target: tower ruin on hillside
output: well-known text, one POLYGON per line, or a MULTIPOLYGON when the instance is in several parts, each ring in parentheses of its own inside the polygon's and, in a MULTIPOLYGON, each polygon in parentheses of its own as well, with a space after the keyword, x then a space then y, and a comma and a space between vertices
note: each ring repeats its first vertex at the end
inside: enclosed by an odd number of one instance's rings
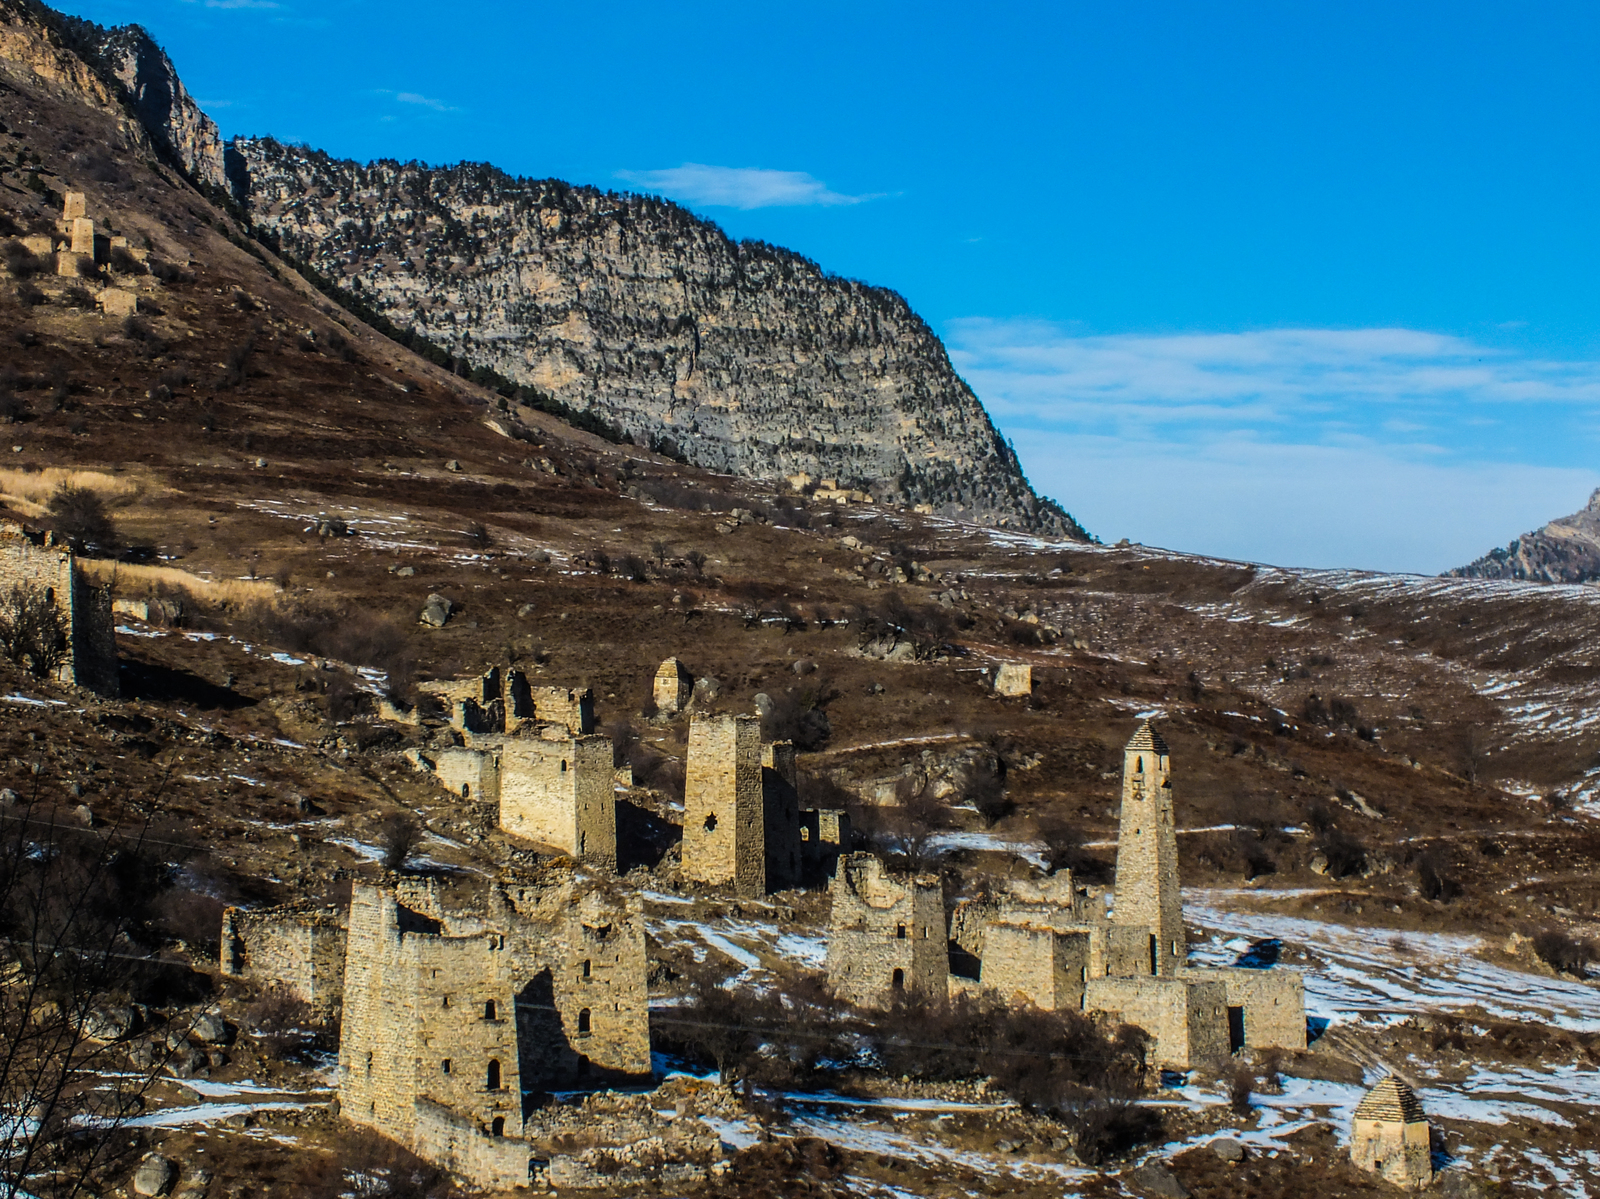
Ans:
POLYGON ((226 908, 223 914, 219 958, 223 975, 246 979, 264 987, 276 987, 305 1002, 324 1018, 336 1013, 342 1003, 347 940, 346 926, 336 909, 297 904, 265 909, 226 908))
POLYGON ((113 697, 119 693, 118 666, 111 587, 96 587, 80 572, 71 548, 52 533, 31 533, 19 524, 0 524, 0 608, 9 607, 25 597, 34 597, 55 610, 66 644, 47 648, 62 655, 53 675, 61 682, 113 697))
POLYGON ((643 907, 636 895, 622 902, 598 890, 580 888, 570 880, 551 886, 492 884, 482 903, 463 910, 447 909, 433 880, 354 888, 350 912, 339 1057, 341 1114, 405 1144, 419 1155, 485 1186, 527 1185, 535 1162, 524 1124, 541 1092, 564 1087, 591 1087, 638 1081, 650 1076, 650 1062, 643 907))
POLYGON ((1170 979, 1184 963, 1187 954, 1178 872, 1176 830, 1168 746, 1147 722, 1142 724, 1125 748, 1122 794, 1116 864, 1115 920, 1118 925, 1148 928, 1149 974, 1170 979))
POLYGON ((430 769, 451 794, 496 808, 499 826, 506 831, 598 866, 615 869, 617 860, 614 748, 610 739, 594 733, 593 697, 588 689, 530 685, 521 670, 493 668, 474 678, 424 683, 419 689, 437 698, 450 711, 451 723, 464 745, 413 755, 419 767, 430 769))
POLYGON ((1419 1189, 1432 1180, 1431 1128, 1421 1104, 1412 1088, 1391 1073, 1381 1079, 1358 1104, 1352 1116, 1350 1154, 1355 1165, 1401 1187, 1419 1189))
POLYGON ((658 712, 667 715, 675 714, 687 708, 693 693, 694 680, 692 676, 676 657, 669 657, 660 664, 653 681, 652 698, 658 712))
POLYGON ((801 876, 799 803, 795 751, 788 741, 762 745, 759 716, 726 714, 694 717, 690 727, 686 771, 682 864, 684 876, 710 885, 730 885, 743 895, 759 895, 797 883, 801 876))
MULTIPOLYGON (((917 981, 926 994, 983 990, 1007 1002, 1051 1010, 1080 1010, 1141 1027, 1153 1037, 1152 1061, 1163 1068, 1185 1069, 1221 1059, 1238 1047, 1305 1048, 1304 980, 1289 969, 1189 968, 1181 905, 1169 749, 1153 728, 1143 723, 1126 746, 1114 903, 1109 913, 1102 889, 1078 886, 1069 870, 1040 881, 1012 880, 999 896, 964 902, 952 913, 947 948, 936 978, 924 971, 917 981)), ((857 1002, 876 1006, 893 995, 884 984, 881 950, 885 921, 867 922, 875 936, 863 937, 855 929, 865 905, 842 871, 834 885, 834 936, 847 935, 829 949, 830 984, 857 1002), (874 980, 871 986, 861 984, 863 973, 874 980)), ((852 866, 854 878, 872 879, 864 869, 852 866)))
POLYGON ((942 883, 937 875, 894 875, 871 853, 842 855, 831 883, 832 907, 827 962, 830 987, 840 996, 861 1006, 882 1007, 907 994, 940 999, 948 992, 948 964, 942 883))

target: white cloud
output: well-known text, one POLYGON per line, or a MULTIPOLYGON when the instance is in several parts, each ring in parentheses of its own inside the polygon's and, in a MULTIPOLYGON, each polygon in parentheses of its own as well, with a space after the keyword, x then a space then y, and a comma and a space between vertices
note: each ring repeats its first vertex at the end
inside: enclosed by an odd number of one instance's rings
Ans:
POLYGON ((1445 401, 1600 403, 1600 363, 1532 359, 1451 336, 1404 329, 1294 329, 1228 334, 1073 336, 1058 327, 1040 322, 963 319, 950 323, 952 360, 996 412, 1055 420, 1101 416, 1135 421, 1170 420, 1209 422, 1249 419, 1280 422, 1357 402, 1432 405, 1445 401))
MULTIPOLYGON (((277 9, 283 6, 273 0, 201 0, 204 7, 212 9, 232 10, 255 9, 277 9)), ((185 2, 194 4, 195 0, 185 0, 185 2)))
POLYGON ((395 99, 401 103, 424 107, 440 112, 450 112, 459 111, 455 107, 445 104, 443 101, 412 92, 400 92, 395 95, 395 99))
POLYGON ((821 181, 805 172, 750 168, 732 168, 685 162, 680 167, 658 170, 616 172, 618 178, 692 205, 751 209, 785 206, 827 206, 850 205, 878 198, 882 194, 851 196, 832 191, 821 181))
POLYGON ((1016 449, 1034 486, 1061 501, 1087 528, 1109 542, 1125 536, 1145 544, 1279 565, 1359 568, 1432 574, 1460 566, 1555 517, 1579 510, 1600 482, 1600 471, 1485 461, 1446 463, 1419 462, 1375 448, 1227 441, 1196 445, 1131 441, 1051 431, 1013 430, 1016 449))
POLYGON ((1032 481, 1102 537, 1283 564, 1435 572, 1465 563, 1519 534, 1581 507, 1600 478, 1595 461, 1600 362, 1541 359, 1451 336, 1407 329, 1279 330, 1233 334, 1075 336, 1064 327, 1038 322, 967 319, 948 326, 952 360, 1014 442, 1032 481))

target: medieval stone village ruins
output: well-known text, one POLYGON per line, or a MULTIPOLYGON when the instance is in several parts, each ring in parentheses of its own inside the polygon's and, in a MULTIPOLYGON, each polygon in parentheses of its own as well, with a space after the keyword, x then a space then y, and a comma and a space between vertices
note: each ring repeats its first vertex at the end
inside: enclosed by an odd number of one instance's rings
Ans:
MULTIPOLYGON (((338 1065, 342 1117, 373 1128, 480 1186, 610 1185, 577 1160, 550 1151, 542 1094, 648 1084, 652 1074, 644 900, 615 877, 618 778, 608 738, 594 732, 593 697, 587 690, 531 686, 522 671, 495 668, 468 680, 427 685, 445 706, 458 747, 412 756, 452 796, 493 807, 502 831, 557 855, 558 865, 535 879, 496 878, 466 909, 447 906, 434 880, 405 878, 356 888, 345 924, 334 910, 303 907, 225 913, 221 953, 225 973, 280 984, 320 1010, 343 1009, 338 1065)), ((1011 879, 994 895, 947 905, 939 875, 894 873, 874 854, 854 852, 845 811, 799 807, 791 744, 762 742, 759 717, 691 712, 681 872, 689 884, 755 898, 813 881, 825 884, 832 903, 825 956, 828 986, 862 1010, 887 1008, 906 998, 980 993, 1046 1011, 1074 1010, 1148 1033, 1152 1067, 1175 1072, 1216 1068, 1237 1050, 1305 1050, 1307 1026, 1302 975, 1291 968, 1191 968, 1179 889, 1173 763, 1158 729, 1142 722, 1125 747, 1115 883, 1111 889, 1077 884, 1068 869, 1038 880, 1011 879)), ((1386 1077, 1358 1109, 1352 1160, 1389 1181, 1415 1187, 1430 1179, 1428 1124, 1412 1090, 1399 1078, 1386 1077)), ((620 1137, 653 1136, 680 1177, 697 1176, 716 1156, 714 1143, 637 1110, 618 1126, 620 1137)), ((693 679, 677 659, 666 660, 655 678, 656 701, 669 713, 689 709, 693 679)))

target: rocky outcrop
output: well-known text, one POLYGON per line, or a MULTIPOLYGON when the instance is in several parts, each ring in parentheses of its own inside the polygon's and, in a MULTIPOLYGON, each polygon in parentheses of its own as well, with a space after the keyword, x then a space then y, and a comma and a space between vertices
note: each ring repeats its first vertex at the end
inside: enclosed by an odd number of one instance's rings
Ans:
POLYGON ((195 179, 225 191, 228 187, 223 140, 214 121, 201 110, 185 88, 168 56, 139 24, 105 30, 85 23, 85 41, 96 49, 104 66, 126 89, 128 102, 154 142, 195 179))
POLYGON ((1600 580, 1600 490, 1595 490, 1583 511, 1552 521, 1539 529, 1521 536, 1466 566, 1446 572, 1454 577, 1577 583, 1600 580))
POLYGON ((384 161, 363 165, 261 139, 234 143, 249 176, 243 200, 259 230, 394 323, 463 359, 606 422, 634 441, 714 470, 772 480, 803 474, 892 503, 922 505, 955 516, 1058 535, 1086 536, 1069 514, 1033 493, 1012 450, 952 366, 940 341, 898 294, 831 275, 799 255, 760 242, 733 242, 721 229, 662 199, 512 177, 482 164, 440 168, 384 161))

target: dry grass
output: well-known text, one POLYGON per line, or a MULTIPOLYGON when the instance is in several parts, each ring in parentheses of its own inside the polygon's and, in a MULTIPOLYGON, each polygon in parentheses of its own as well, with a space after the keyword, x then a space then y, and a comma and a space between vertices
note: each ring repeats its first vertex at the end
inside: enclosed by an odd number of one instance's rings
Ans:
POLYGON ((271 581, 234 579, 210 580, 173 567, 149 566, 94 559, 78 559, 79 570, 99 585, 111 584, 118 598, 143 598, 167 589, 180 590, 196 600, 211 604, 247 605, 274 602, 280 593, 277 585, 271 581))
POLYGON ((0 499, 29 516, 40 516, 46 512, 49 498, 62 487, 82 488, 94 492, 109 506, 127 506, 136 502, 154 489, 153 480, 137 475, 114 475, 99 471, 51 467, 38 470, 0 469, 0 499))

